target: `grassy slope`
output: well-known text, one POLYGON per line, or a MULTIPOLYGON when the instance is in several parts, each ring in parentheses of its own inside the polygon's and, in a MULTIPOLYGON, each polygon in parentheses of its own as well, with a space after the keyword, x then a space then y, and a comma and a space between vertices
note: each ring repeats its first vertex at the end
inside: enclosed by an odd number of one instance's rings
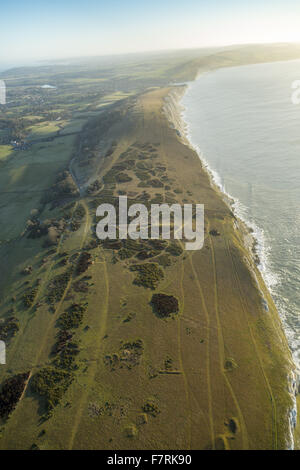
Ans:
MULTIPOLYGON (((143 94, 126 113, 122 122, 111 128, 107 137, 117 139, 118 146, 111 160, 117 162, 120 153, 133 143, 158 142, 159 162, 165 165, 173 186, 182 190, 182 194, 176 196, 178 202, 188 201, 206 203, 206 239, 204 248, 197 252, 187 252, 166 270, 165 280, 160 283, 157 291, 178 296, 180 303, 180 313, 175 319, 163 320, 156 317, 149 305, 153 291, 132 285, 133 276, 119 264, 111 264, 111 253, 98 248, 93 251, 95 262, 88 273, 92 276, 93 288, 89 295, 89 306, 87 320, 90 329, 86 333, 81 327, 77 334, 81 341, 80 368, 75 380, 50 420, 40 425, 40 411, 43 407, 32 394, 29 387, 6 426, 0 444, 2 448, 29 448, 34 441, 42 448, 113 448, 201 448, 283 448, 286 429, 286 411, 290 401, 286 391, 286 377, 290 359, 276 311, 257 272, 257 276, 271 307, 269 314, 263 309, 258 289, 245 260, 250 257, 243 247, 241 234, 234 229, 232 215, 220 196, 211 186, 196 154, 182 143, 162 112, 163 99, 168 89, 143 94), (104 356, 119 351, 121 340, 129 340, 142 338, 145 348, 141 364, 129 370, 125 369, 110 370, 104 363, 104 356), (156 418, 149 416, 147 424, 137 425, 144 402, 150 399, 156 400, 161 412, 156 418), (160 374, 155 378, 148 377, 151 369, 161 370, 166 357, 171 357, 178 374, 160 374), (93 418, 89 416, 88 407, 91 403, 112 405, 112 411, 93 418), (234 436, 226 424, 229 418, 236 418, 239 430, 234 436), (135 438, 126 437, 126 426, 134 424, 138 432, 135 438), (238 368, 226 372, 224 366, 227 359, 233 359, 238 368), (212 237, 207 233, 212 227, 220 231, 221 237, 212 237), (133 321, 124 323, 124 317, 131 312, 137 313, 133 321), (39 437, 40 429, 46 429, 46 435, 39 437)), ((35 315, 29 312, 24 317, 23 333, 18 336, 9 353, 8 363, 15 370, 36 370, 49 361, 48 357, 55 334, 55 320, 68 301, 67 291, 63 303, 59 303, 53 317, 43 305, 35 315)), ((81 231, 63 240, 59 250, 73 252, 88 239, 92 215, 88 198, 85 203, 86 215, 81 231)), ((127 193, 137 189, 135 180, 125 186, 127 193)), ((53 266, 49 266, 43 276, 48 276, 53 266)))
MULTIPOLYGON (((24 396, 9 420, 1 430, 0 448, 30 448, 34 442, 41 448, 201 448, 225 446, 231 448, 283 448, 286 429, 286 411, 291 402, 286 391, 286 379, 290 358, 277 314, 258 272, 257 277, 271 308, 269 314, 263 309, 258 288, 245 261, 249 256, 245 250, 241 234, 234 229, 232 216, 221 198, 211 186, 196 154, 183 144, 162 113, 163 99, 169 90, 164 89, 142 95, 129 109, 124 105, 123 118, 103 136, 103 148, 107 150, 112 140, 117 140, 118 146, 104 166, 99 158, 93 170, 100 178, 128 147, 137 142, 158 143, 158 162, 166 166, 171 188, 177 187, 184 192, 172 196, 178 201, 205 203, 207 228, 205 248, 199 252, 187 252, 169 267, 165 268, 165 278, 156 291, 176 295, 180 302, 180 315, 174 319, 161 320, 154 315, 148 303, 153 292, 132 284, 133 276, 126 267, 128 262, 113 264, 111 250, 93 249, 94 264, 89 271, 91 287, 88 296, 89 308, 85 322, 75 335, 81 342, 80 367, 75 380, 49 421, 41 422, 45 403, 33 394, 29 385, 24 396), (120 351, 120 342, 138 338, 144 340, 144 351, 140 365, 130 369, 118 369, 112 372, 104 365, 103 356, 120 351), (155 400, 162 412, 155 418, 149 416, 147 424, 139 425, 141 406, 149 399, 155 400), (151 370, 163 370, 166 357, 171 357, 177 374, 160 374, 150 380, 151 370), (88 411, 90 403, 110 407, 101 416, 91 418, 88 411), (233 416, 238 422, 239 432, 233 436, 224 423, 233 416), (133 438, 126 437, 126 427, 134 423, 139 434, 133 438), (224 362, 231 357, 238 367, 232 371, 224 372, 224 362), (222 237, 209 237, 209 227, 220 231, 222 237), (136 313, 132 321, 123 323, 128 313, 136 313), (42 428, 47 432, 40 436, 42 428)), ((32 309, 25 310, 20 300, 25 288, 20 269, 30 264, 34 267, 33 275, 28 278, 32 285, 38 277, 42 280, 36 301, 44 300, 49 279, 63 271, 53 254, 42 267, 41 260, 49 250, 42 248, 43 240, 29 240, 20 236, 31 209, 38 207, 41 193, 52 184, 59 169, 67 167, 73 149, 74 137, 65 137, 46 144, 36 144, 26 152, 10 153, 9 148, 3 148, 1 172, 1 241, 0 260, 5 269, 0 285, 2 295, 1 316, 7 316, 11 305, 10 298, 16 294, 15 314, 20 320, 20 331, 8 349, 8 366, 0 366, 1 381, 13 373, 30 370, 34 373, 50 361, 49 354, 55 340, 55 320, 71 301, 81 300, 68 285, 62 302, 57 305, 54 316, 43 303, 36 312, 32 309)), ((178 81, 195 75, 196 70, 243 63, 284 58, 264 50, 260 58, 235 52, 235 60, 230 52, 187 63, 168 67, 163 60, 162 74, 173 76, 178 81)), ((57 248, 57 252, 77 253, 91 237, 95 211, 91 197, 82 200, 86 212, 79 232, 64 234, 57 248)), ((133 194, 142 190, 137 187, 138 180, 132 173, 133 182, 117 187, 133 194)), ((152 197, 162 190, 146 188, 152 197)), ((59 216, 59 211, 50 211, 48 217, 59 216)), ((290 58, 294 58, 300 51, 293 51, 290 58)), ((80 177, 80 167, 74 166, 80 177)), ((165 189, 162 194, 168 199, 165 189)))

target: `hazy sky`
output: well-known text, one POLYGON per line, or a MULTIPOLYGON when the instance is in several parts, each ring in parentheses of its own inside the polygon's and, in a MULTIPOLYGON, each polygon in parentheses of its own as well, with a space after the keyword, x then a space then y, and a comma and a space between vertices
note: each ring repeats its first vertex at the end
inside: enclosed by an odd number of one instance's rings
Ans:
POLYGON ((0 63, 28 59, 56 58, 165 49, 188 48, 239 43, 264 42, 279 42, 300 41, 300 0, 112 0, 1 0, 0 9, 0 63))

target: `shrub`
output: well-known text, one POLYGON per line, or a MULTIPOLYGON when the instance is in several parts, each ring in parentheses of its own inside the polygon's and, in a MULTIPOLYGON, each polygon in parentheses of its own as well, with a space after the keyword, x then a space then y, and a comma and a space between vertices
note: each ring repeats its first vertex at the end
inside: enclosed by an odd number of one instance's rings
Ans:
POLYGON ((155 294, 152 296, 151 303, 155 312, 158 316, 162 318, 167 317, 173 313, 178 313, 179 309, 179 307, 178 300, 173 296, 160 293, 159 294, 155 294))
POLYGON ((57 341, 53 347, 52 352, 53 354, 57 354, 64 350, 65 348, 72 339, 73 335, 73 334, 66 330, 60 330, 57 336, 57 341))
POLYGON ((115 178, 118 183, 124 183, 132 181, 132 178, 128 175, 125 173, 119 173, 115 178))
POLYGON ((212 236, 220 236, 220 232, 219 232, 215 229, 211 229, 213 230, 210 230, 209 234, 212 236))
POLYGON ((121 247, 122 249, 122 244, 120 240, 112 240, 106 239, 101 242, 103 247, 103 248, 108 249, 115 250, 119 250, 121 247))
POLYGON ((157 179, 153 179, 149 181, 149 183, 152 187, 156 188, 160 188, 164 187, 163 183, 159 180, 157 179))
POLYGON ((156 261, 163 267, 167 267, 171 265, 172 263, 171 258, 166 254, 162 254, 156 258, 156 261))
POLYGON ((148 288, 155 289, 159 282, 164 278, 164 274, 161 268, 155 263, 146 263, 144 264, 136 264, 131 266, 131 271, 137 272, 137 276, 134 280, 134 284, 148 288))
POLYGON ((182 248, 181 247, 178 243, 174 242, 172 243, 170 243, 166 250, 167 252, 174 256, 180 256, 183 252, 182 248))
POLYGON ((79 257, 76 268, 76 275, 79 275, 85 272, 89 267, 92 263, 92 256, 87 252, 82 252, 79 257))
POLYGON ((24 305, 26 308, 30 308, 33 304, 37 293, 37 288, 33 288, 26 292, 23 296, 23 301, 24 305))
POLYGON ((150 175, 146 172, 145 171, 137 170, 136 172, 136 176, 141 180, 146 180, 150 179, 150 175))
POLYGON ((148 244, 156 250, 160 250, 161 251, 165 249, 167 245, 167 242, 165 240, 153 239, 148 241, 148 244))
POLYGON ((118 256, 120 260, 124 260, 132 257, 135 253, 135 252, 126 248, 121 248, 118 252, 118 256))
POLYGON ((16 334, 19 329, 19 323, 18 319, 14 317, 11 317, 0 323, 0 340, 6 342, 10 339, 16 334))
POLYGON ((57 324, 60 328, 66 330, 71 329, 78 328, 82 322, 83 318, 83 316, 87 308, 87 306, 82 304, 72 304, 69 308, 69 309, 62 313, 62 314, 59 318, 57 324))
POLYGON ((131 438, 132 438, 136 437, 138 433, 137 429, 135 425, 130 425, 126 427, 124 431, 126 437, 131 438))
POLYGON ((73 370, 77 368, 78 368, 75 363, 76 356, 78 355, 80 351, 78 346, 76 343, 72 342, 67 342, 66 346, 64 347, 62 351, 59 355, 54 361, 54 364, 56 367, 68 370, 73 370))
POLYGON ((32 380, 31 386, 34 391, 39 394, 45 397, 47 407, 49 411, 53 409, 59 402, 67 389, 72 382, 73 378, 73 374, 69 372, 52 367, 48 367, 43 369, 36 373, 32 380))
POLYGON ((157 253, 155 251, 151 250, 143 250, 139 252, 138 253, 136 256, 137 259, 143 260, 151 258, 157 255, 157 253))
POLYGON ((87 281, 80 279, 79 280, 73 283, 73 290, 74 288, 75 292, 86 293, 88 292, 89 286, 87 282, 87 281))
POLYGON ((76 208, 72 216, 72 221, 71 219, 70 227, 72 231, 76 231, 80 228, 82 219, 85 215, 85 211, 83 206, 80 203, 76 208))
POLYGON ((15 408, 18 402, 21 397, 25 387, 26 382, 29 377, 29 372, 25 372, 27 373, 22 373, 9 378, 3 383, 0 394, 0 417, 6 419, 15 408))
POLYGON ((64 171, 58 175, 56 182, 44 196, 43 195, 42 202, 45 203, 50 202, 56 199, 68 197, 74 197, 79 195, 79 191, 74 181, 72 175, 68 171, 64 171))
POLYGON ((63 273, 53 278, 48 285, 48 290, 47 299, 49 303, 53 304, 56 302, 60 301, 63 296, 65 290, 72 275, 72 269, 69 269, 63 273))
POLYGON ((87 194, 92 194, 98 192, 101 188, 101 182, 100 184, 99 180, 96 180, 88 186, 87 190, 87 194))
POLYGON ((149 400, 143 405, 142 409, 145 413, 150 415, 154 417, 156 417, 160 412, 160 411, 157 405, 151 400, 149 400))
POLYGON ((139 364, 141 356, 142 356, 143 352, 143 342, 140 338, 136 340, 131 342, 124 343, 121 348, 120 358, 120 362, 125 365, 130 369, 135 366, 139 364))
POLYGON ((28 233, 27 237, 30 238, 34 239, 39 238, 47 234, 48 232, 48 227, 44 224, 39 222, 41 221, 38 220, 31 220, 27 222, 27 233, 28 233))

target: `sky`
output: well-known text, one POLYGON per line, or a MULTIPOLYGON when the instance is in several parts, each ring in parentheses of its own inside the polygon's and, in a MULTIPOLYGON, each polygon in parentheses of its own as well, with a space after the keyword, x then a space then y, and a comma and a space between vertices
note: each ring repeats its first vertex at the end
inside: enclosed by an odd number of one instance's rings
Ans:
POLYGON ((174 49, 182 49, 235 44, 277 42, 300 42, 300 0, 104 0, 0 0, 0 64, 28 60, 52 59, 174 49))

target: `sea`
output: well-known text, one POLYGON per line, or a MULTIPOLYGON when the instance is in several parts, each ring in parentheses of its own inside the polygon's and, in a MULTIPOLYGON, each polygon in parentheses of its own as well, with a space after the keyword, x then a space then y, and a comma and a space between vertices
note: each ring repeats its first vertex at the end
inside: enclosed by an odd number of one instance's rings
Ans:
POLYGON ((187 127, 188 138, 209 170, 215 182, 223 191, 234 199, 234 210, 253 230, 258 242, 258 252, 260 259, 260 269, 279 311, 295 364, 300 372, 300 106, 293 97, 297 80, 300 80, 300 60, 271 63, 225 68, 200 75, 196 81, 189 83, 181 102, 184 108, 183 117, 187 127))

